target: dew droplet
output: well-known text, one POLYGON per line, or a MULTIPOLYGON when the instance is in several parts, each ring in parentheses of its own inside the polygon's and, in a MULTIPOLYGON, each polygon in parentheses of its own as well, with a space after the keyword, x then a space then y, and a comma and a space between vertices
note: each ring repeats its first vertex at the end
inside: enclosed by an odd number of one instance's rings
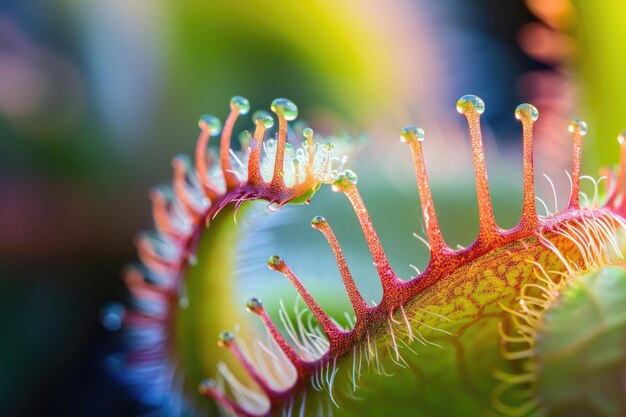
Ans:
POLYGON ((274 255, 269 257, 267 262, 269 267, 272 268, 279 267, 283 262, 283 260, 278 256, 274 255))
POLYGON ((119 330, 122 326, 126 311, 125 307, 119 303, 110 303, 101 310, 100 317, 102 325, 106 330, 111 331, 115 331, 119 330))
POLYGON ((232 107, 237 108, 240 114, 244 115, 248 113, 250 109, 250 105, 249 101, 245 98, 241 96, 235 96, 231 98, 230 103, 232 107))
POLYGON ((421 128, 414 126, 407 126, 402 130, 401 134, 400 139, 403 143, 407 143, 412 141, 417 140, 421 142, 424 140, 425 136, 424 132, 421 128))
POLYGON ((246 306, 247 310, 254 313, 258 313, 262 307, 262 302, 258 298, 254 297, 252 298, 251 298, 246 302, 246 306))
POLYGON ((619 144, 621 144, 625 143, 626 137, 626 131, 624 131, 620 133, 617 138, 619 144))
POLYGON ((529 117, 533 122, 538 120, 539 114, 537 108, 531 104, 527 103, 522 104, 518 105, 515 111, 515 115, 516 119, 521 120, 525 117, 529 117))
POLYGON ((271 113, 265 110, 260 109, 255 111, 254 111, 251 117, 252 122, 256 122, 257 119, 262 118, 265 116, 269 116, 272 117, 271 113))
POLYGON ((583 121, 579 119, 574 119, 569 123, 568 127, 568 131, 571 133, 578 133, 582 136, 586 136, 588 129, 586 122, 583 121))
POLYGON ((457 102, 456 108, 458 112, 465 115, 470 111, 475 111, 479 114, 483 113, 485 109, 485 105, 483 100, 479 97, 474 95, 463 95, 457 102))
POLYGON ((316 216, 311 220, 311 224, 314 228, 322 225, 326 223, 328 221, 322 216, 316 216))
POLYGON ((210 391, 216 388, 217 384, 215 380, 211 378, 207 378, 200 383, 198 389, 199 393, 203 394, 207 394, 210 391))
POLYGON ((221 132, 222 126, 221 121, 216 117, 212 115, 208 114, 203 114, 199 119, 198 124, 201 129, 208 129, 211 136, 217 135, 221 132))
POLYGON ((342 177, 344 178, 351 183, 356 185, 357 183, 358 178, 356 174, 356 173, 351 170, 347 169, 348 170, 344 170, 342 174, 341 173, 340 178, 342 177))
POLYGON ((287 121, 291 121, 296 119, 298 114, 298 109, 296 105, 291 101, 287 99, 283 98, 276 98, 271 104, 271 110, 275 113, 280 117, 284 117, 287 121))
POLYGON ((257 124, 262 123, 266 129, 273 127, 274 123, 273 117, 267 112, 263 110, 259 110, 255 112, 254 113, 252 117, 254 123, 257 124))
POLYGON ((233 342, 235 338, 235 337, 234 333, 227 331, 223 332, 221 332, 218 336, 218 346, 225 348, 228 348, 233 342))
POLYGON ((336 192, 342 191, 346 191, 349 187, 357 184, 358 176, 351 170, 345 170, 340 174, 339 174, 336 180, 332 184, 332 190, 336 192))

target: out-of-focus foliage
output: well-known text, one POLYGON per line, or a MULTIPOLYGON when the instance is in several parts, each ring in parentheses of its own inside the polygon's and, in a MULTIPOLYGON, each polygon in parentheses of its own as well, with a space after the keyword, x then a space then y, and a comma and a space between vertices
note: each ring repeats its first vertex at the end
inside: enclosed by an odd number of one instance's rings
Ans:
POLYGON ((616 135, 626 129, 626 102, 625 98, 626 88, 626 78, 623 73, 626 66, 626 28, 624 21, 626 14, 626 3, 619 0, 611 0, 600 2, 589 0, 572 0, 576 13, 577 53, 574 65, 580 75, 579 85, 581 93, 578 105, 584 113, 593 129, 593 145, 589 147, 589 154, 593 156, 593 168, 616 163, 615 152, 617 148, 615 142, 616 135))

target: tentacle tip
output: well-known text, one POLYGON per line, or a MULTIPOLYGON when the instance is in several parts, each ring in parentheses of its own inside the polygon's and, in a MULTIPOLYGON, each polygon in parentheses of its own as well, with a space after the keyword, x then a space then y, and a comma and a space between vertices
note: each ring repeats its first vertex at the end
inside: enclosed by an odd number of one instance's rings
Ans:
POLYGON ((224 348, 229 348, 234 341, 235 337, 234 333, 229 331, 224 331, 226 332, 221 332, 218 336, 217 346, 224 348))
POLYGON ((463 95, 457 102, 456 108, 459 113, 467 116, 470 112, 475 112, 479 115, 483 113, 485 109, 485 105, 483 100, 479 97, 475 95, 463 95))
POLYGON ((245 98, 241 96, 233 96, 230 101, 230 105, 232 110, 237 110, 239 114, 244 115, 248 113, 250 109, 250 105, 249 101, 245 98))
POLYGON ((250 312, 257 314, 261 313, 262 309, 263 309, 263 305, 261 300, 255 297, 249 299, 246 303, 246 309, 250 312))
POLYGON ((324 217, 320 216, 315 216, 311 221, 311 225, 313 228, 318 229, 323 226, 327 223, 327 221, 324 217))
POLYGON ((272 128, 274 124, 274 120, 270 114, 264 111, 260 110, 261 111, 256 111, 253 116, 253 120, 256 125, 258 126, 262 126, 266 129, 272 128))
POLYGON ((285 98, 276 98, 271 104, 271 110, 278 116, 283 118, 288 121, 292 121, 296 119, 298 114, 298 109, 296 105, 291 101, 285 98))
POLYGON ((165 197, 163 191, 160 187, 153 187, 150 191, 148 196, 149 198, 153 203, 157 201, 163 200, 165 197))
POLYGON ((515 116, 517 120, 524 121, 529 121, 534 122, 538 120, 539 114, 538 110, 534 105, 527 103, 522 104, 518 105, 515 111, 515 116))
POLYGON ((221 132, 222 128, 222 124, 220 120, 216 117, 212 115, 208 114, 203 114, 205 115, 200 116, 198 123, 199 128, 203 130, 207 130, 211 136, 216 136, 221 132))
POLYGON ((401 142, 406 143, 410 143, 416 141, 422 142, 425 137, 424 131, 420 128, 415 126, 407 126, 402 130, 400 138, 401 142))
POLYGON ((312 140, 313 138, 314 132, 312 128, 308 127, 302 131, 304 137, 308 140, 312 140))
POLYGON ((187 156, 183 154, 179 154, 172 158, 171 163, 172 167, 175 169, 181 169, 185 168, 188 164, 188 160, 187 156))
POLYGON ((338 192, 344 192, 348 190, 357 184, 358 178, 356 174, 351 170, 344 170, 341 174, 340 173, 332 184, 333 191, 338 192))
POLYGON ((626 140, 626 131, 623 131, 618 135, 617 140, 620 145, 624 145, 624 144, 626 140))
POLYGON ((568 127, 568 131, 573 134, 578 134, 582 136, 586 135, 588 131, 587 123, 585 121, 578 119, 574 119, 569 123, 568 127))
POLYGON ((125 319, 126 315, 126 309, 123 304, 116 302, 107 304, 101 311, 100 314, 100 320, 101 324, 105 330, 112 332, 117 331, 121 329, 125 319))
POLYGON ((210 378, 207 378, 200 383, 198 387, 198 392, 202 395, 208 396, 212 396, 213 392, 217 389, 217 384, 215 380, 210 378))
POLYGON ((267 263, 269 268, 274 270, 278 269, 284 265, 284 261, 279 256, 275 255, 268 257, 267 263))

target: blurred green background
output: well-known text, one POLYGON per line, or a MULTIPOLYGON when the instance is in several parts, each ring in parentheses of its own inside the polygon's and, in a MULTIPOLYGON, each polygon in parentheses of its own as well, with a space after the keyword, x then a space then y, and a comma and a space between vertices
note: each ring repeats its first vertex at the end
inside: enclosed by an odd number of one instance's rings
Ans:
MULTIPOLYGON (((463 121, 453 108, 457 98, 469 92, 481 96, 488 106, 483 119, 497 218, 503 228, 515 225, 521 210, 521 130, 512 113, 519 102, 530 101, 540 109, 536 143, 537 170, 553 177, 562 207, 567 196, 565 169, 570 168, 570 146, 566 126, 572 116, 587 119, 590 125, 585 154, 586 173, 595 174, 599 165, 617 162, 616 134, 626 126, 626 79, 621 75, 626 65, 625 7, 617 0, 604 2, 463 0, 367 2, 305 1, 71 1, 4 0, 0 10, 0 416, 136 416, 146 411, 104 371, 103 360, 118 342, 99 327, 99 311, 106 302, 127 297, 118 273, 125 263, 136 259, 131 239, 137 231, 152 227, 147 192, 155 184, 170 181, 172 155, 192 152, 197 135, 196 118, 206 111, 225 118, 229 97, 243 94, 257 108, 266 109, 274 97, 288 97, 298 104, 301 117, 324 135, 341 130, 368 140, 349 165, 358 173, 361 190, 394 267, 408 278, 411 264, 426 266, 427 250, 410 235, 420 230, 419 210, 408 151, 398 141, 401 127, 418 123, 427 133, 426 158, 445 235, 450 245, 471 243, 478 227, 468 142, 463 121)), ((312 291, 328 292, 339 282, 328 248, 307 224, 313 215, 322 214, 334 225, 366 296, 376 299, 379 289, 356 222, 342 198, 324 190, 310 207, 277 213, 277 219, 262 217, 253 237, 262 234, 265 244, 242 257, 241 273, 241 299, 266 292, 264 258, 278 252, 299 271, 321 264, 314 274, 299 274, 312 291)), ((538 175, 538 194, 552 202, 552 192, 538 175)), ((237 130, 252 127, 248 119, 238 123, 237 130)))

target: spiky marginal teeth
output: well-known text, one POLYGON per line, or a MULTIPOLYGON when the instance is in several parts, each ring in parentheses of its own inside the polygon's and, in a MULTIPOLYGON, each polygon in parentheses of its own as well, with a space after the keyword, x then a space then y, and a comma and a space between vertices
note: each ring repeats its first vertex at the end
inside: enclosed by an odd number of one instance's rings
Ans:
MULTIPOLYGON (((297 107, 287 99, 277 99, 271 105, 279 124, 276 138, 264 139, 275 121, 269 113, 262 112, 254 117, 255 132, 241 137, 242 153, 231 150, 231 139, 235 123, 239 116, 249 113, 249 103, 245 98, 237 96, 231 99, 230 111, 223 128, 219 119, 211 115, 202 115, 197 123, 200 129, 193 160, 182 154, 172 159, 173 175, 172 186, 154 188, 150 194, 155 231, 139 234, 135 241, 142 266, 126 268, 124 278, 134 300, 132 308, 119 314, 116 320, 122 321, 133 347, 125 356, 126 368, 122 378, 138 389, 138 394, 144 401, 161 403, 169 388, 176 389, 178 359, 172 356, 170 344, 173 336, 172 318, 177 307, 185 308, 186 284, 183 279, 186 269, 197 262, 195 252, 202 229, 227 205, 233 204, 236 212, 246 200, 267 200, 274 209, 288 203, 306 203, 322 182, 330 183, 342 170, 347 157, 334 157, 332 145, 315 143, 313 130, 307 127, 303 132, 303 146, 296 149, 287 142, 288 123, 297 117, 297 107), (207 150, 211 137, 220 135, 219 154, 215 157, 207 150)), ((254 355, 254 363, 275 376, 275 381, 264 384, 259 375, 256 382, 271 395, 276 396, 295 382, 295 369, 282 351, 288 345, 272 342, 265 345, 254 344, 253 355, 248 355, 244 348, 233 348, 242 362, 254 355)), ((218 402, 237 413, 241 411, 239 406, 220 394, 218 402)), ((220 381, 205 392, 209 394, 221 390, 220 381)), ((119 327, 112 322, 108 324, 112 329, 119 327)), ((269 322, 269 317, 262 312, 263 319, 269 322)), ((174 403, 182 402, 182 393, 174 403)))
MULTIPOLYGON (((379 358, 380 340, 394 363, 405 366, 400 349, 413 351, 403 339, 438 346, 423 337, 415 326, 423 323, 407 316, 405 305, 425 289, 481 256, 511 243, 536 235, 548 249, 556 249, 543 232, 552 232, 579 242, 582 235, 593 234, 594 239, 607 239, 614 250, 620 250, 610 237, 617 226, 624 227, 624 222, 619 216, 605 217, 602 208, 581 208, 579 199, 582 141, 587 129, 583 121, 575 120, 569 126, 574 145, 570 198, 566 210, 543 218, 537 216, 534 186, 532 128, 538 117, 537 109, 529 104, 519 105, 514 114, 522 124, 524 190, 522 215, 519 224, 509 231, 498 228, 493 214, 481 135, 480 118, 485 106, 479 97, 468 95, 458 100, 457 109, 468 120, 477 190, 480 226, 477 240, 467 248, 452 249, 445 243, 438 222, 422 153, 424 131, 412 126, 402 130, 401 140, 410 145, 428 245, 431 253, 428 268, 407 281, 400 279, 391 268, 357 187, 357 175, 343 168, 344 160, 331 156, 332 146, 314 144, 312 130, 305 130, 306 143, 290 164, 285 164, 287 121, 294 119, 298 109, 288 100, 278 99, 272 103, 272 109, 278 118, 278 139, 264 141, 266 129, 272 126, 273 120, 266 114, 255 119, 256 129, 249 141, 246 172, 231 165, 230 137, 238 115, 247 113, 249 106, 244 98, 235 97, 220 140, 219 170, 212 164, 206 150, 209 138, 220 131, 219 122, 211 116, 204 116, 199 123, 201 131, 196 148, 194 173, 184 159, 175 159, 174 200, 168 200, 165 194, 157 191, 153 194, 155 223, 166 240, 142 237, 139 244, 140 258, 151 274, 166 276, 166 291, 157 290, 152 295, 166 300, 175 299, 184 263, 179 260, 194 251, 188 249, 178 256, 169 252, 167 241, 184 240, 188 234, 182 233, 185 224, 197 225, 214 217, 226 204, 233 203, 237 209, 245 200, 265 199, 277 207, 310 191, 323 182, 330 182, 334 191, 344 194, 350 203, 359 222, 383 288, 383 296, 378 304, 368 306, 355 284, 338 241, 325 218, 313 218, 312 226, 324 235, 333 253, 355 314, 355 323, 345 330, 330 318, 283 260, 276 256, 268 260, 269 267, 281 273, 291 282, 321 328, 304 319, 302 310, 296 310, 296 328, 284 307, 278 313, 290 338, 286 339, 257 299, 249 300, 247 308, 259 317, 271 338, 270 345, 257 344, 255 358, 238 341, 222 338, 219 343, 231 352, 261 391, 252 390, 237 380, 224 364, 218 365, 220 379, 201 386, 200 392, 213 397, 230 414, 246 416, 270 415, 281 410, 290 416, 298 397, 304 410, 307 380, 315 390, 327 390, 334 405, 333 385, 338 369, 337 360, 348 354, 353 353, 352 386, 355 391, 363 363, 380 375, 389 375, 379 358), (271 168, 263 169, 262 152, 267 153, 271 168), (386 335, 380 335, 376 329, 387 328, 386 335), (269 366, 267 357, 274 359, 274 369, 269 366), (285 166, 294 167, 289 176, 285 166), (198 202, 197 194, 206 198, 198 202)), ((626 174, 626 145, 622 145, 622 158, 618 175, 606 170, 610 193, 605 208, 622 216, 626 211, 624 183, 626 174)), ((607 256, 606 247, 590 244, 578 247, 584 260, 591 263, 607 256)), ((146 289, 134 278, 127 278, 133 291, 143 293, 146 289)), ((187 239, 186 246, 190 248, 198 237, 196 233, 187 239)), ((517 343, 522 340, 508 335, 505 341, 517 343)), ((525 309, 532 309, 533 299, 528 298, 525 309)), ((508 389, 515 383, 510 380, 501 389, 508 389)), ((562 260, 570 268, 575 268, 566 258, 562 260)), ((510 353, 509 356, 520 357, 526 353, 510 353)))
MULTIPOLYGON (((410 281, 402 281, 391 268, 356 185, 358 177, 351 171, 340 172, 332 184, 333 190, 344 194, 351 204, 361 227, 383 288, 383 299, 373 307, 368 306, 357 289, 338 242, 326 219, 320 216, 312 219, 312 227, 322 232, 332 250, 356 317, 356 324, 350 330, 342 330, 322 309, 283 260, 276 256, 268 261, 270 268, 282 273, 293 285, 320 325, 328 341, 328 350, 314 362, 305 361, 282 336, 265 311, 259 306, 252 309, 262 320, 268 331, 297 371, 298 379, 290 396, 287 390, 279 395, 292 403, 298 387, 307 377, 314 389, 320 390, 329 384, 332 403, 332 378, 324 376, 332 366, 334 375, 337 359, 349 353, 353 354, 351 385, 356 389, 363 358, 374 365, 378 373, 387 374, 378 359, 377 339, 371 340, 369 331, 373 324, 388 321, 387 344, 392 361, 401 366, 406 363, 398 350, 402 343, 412 350, 402 338, 417 340, 424 345, 433 344, 414 331, 404 309, 405 304, 426 288, 448 275, 460 266, 466 264, 490 251, 526 237, 538 235, 549 249, 557 249, 542 236, 544 232, 553 232, 580 242, 580 236, 570 236, 577 233, 592 234, 595 239, 607 242, 614 250, 620 251, 613 237, 616 225, 623 227, 623 221, 614 215, 608 218, 597 207, 597 183, 593 199, 588 201, 593 207, 581 209, 579 198, 582 140, 587 130, 586 124, 577 119, 568 126, 574 142, 571 194, 565 211, 541 219, 537 215, 534 185, 532 128, 538 117, 538 110, 528 103, 516 107, 515 116, 522 123, 524 192, 521 221, 511 230, 501 230, 496 224, 491 203, 480 126, 480 115, 484 110, 484 104, 480 98, 471 95, 462 97, 457 104, 457 110, 466 117, 469 128, 477 188, 480 228, 476 241, 467 248, 452 249, 445 244, 438 222, 422 153, 422 145, 425 135, 421 129, 411 126, 402 131, 401 140, 409 145, 412 155, 428 245, 431 253, 429 266, 410 281), (397 328, 407 327, 399 339, 397 328), (594 210, 599 210, 599 217, 595 217, 594 210), (359 355, 357 367, 357 350, 359 355)), ((622 160, 619 174, 613 182, 609 203, 614 205, 622 199, 626 159, 626 151, 622 145, 622 160)), ((606 256, 607 248, 591 245, 579 248, 584 259, 591 264, 606 256)), ((510 357, 523 357, 528 351, 508 353, 510 357)), ((516 339, 509 336, 508 341, 525 341, 527 337, 516 339)), ((297 344, 297 336, 290 334, 292 341, 297 344)))

